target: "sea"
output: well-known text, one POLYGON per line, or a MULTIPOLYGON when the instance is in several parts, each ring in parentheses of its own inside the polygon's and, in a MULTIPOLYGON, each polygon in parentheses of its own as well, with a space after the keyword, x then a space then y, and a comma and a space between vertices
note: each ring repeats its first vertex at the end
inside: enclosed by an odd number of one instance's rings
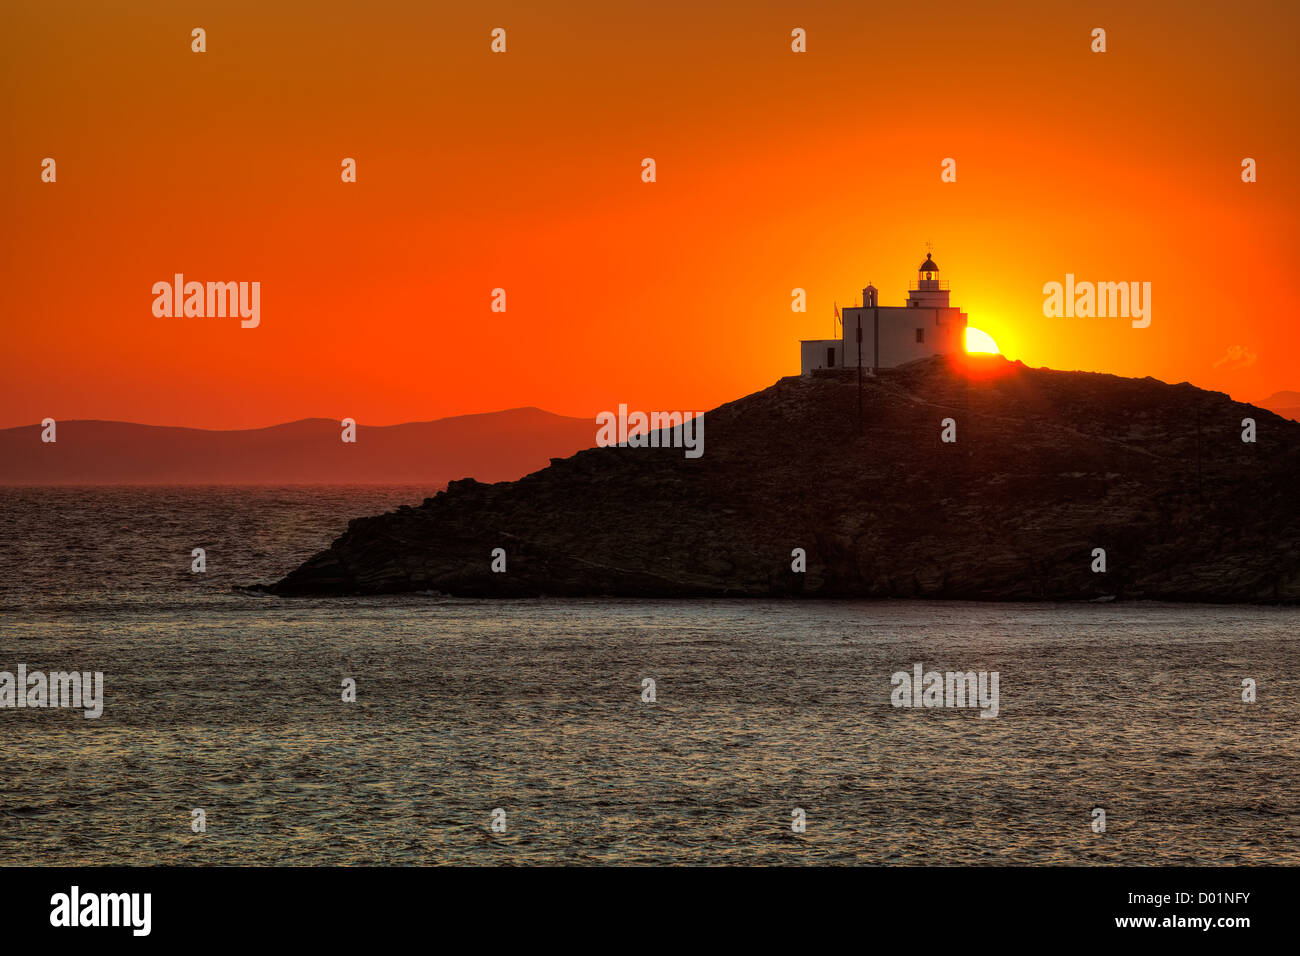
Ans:
POLYGON ((65 708, 0 708, 0 864, 626 865, 1296 864, 1300 859, 1300 609, 1274 606, 774 600, 458 599, 432 593, 370 598, 279 598, 235 589, 275 579, 330 543, 353 518, 421 502, 427 487, 0 488, 0 670, 102 672, 103 716, 65 708), (923 670, 998 673, 998 708, 895 706, 895 676, 920 664, 923 670), (205 549, 206 571, 192 572, 194 548, 205 549))

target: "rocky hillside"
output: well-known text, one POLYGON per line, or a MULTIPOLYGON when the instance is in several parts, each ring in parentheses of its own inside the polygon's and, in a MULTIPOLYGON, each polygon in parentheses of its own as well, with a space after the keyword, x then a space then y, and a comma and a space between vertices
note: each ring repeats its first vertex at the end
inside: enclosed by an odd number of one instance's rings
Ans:
POLYGON ((558 595, 904 597, 976 599, 1146 599, 1267 602, 1300 600, 1300 424, 1192 385, 1031 368, 1001 358, 928 359, 866 380, 863 429, 858 433, 856 379, 788 379, 706 414, 703 457, 687 459, 680 449, 599 448, 583 451, 513 483, 458 481, 417 507, 354 521, 333 545, 269 588, 278 595, 435 591, 466 596, 558 595), (1242 418, 1257 421, 1258 442, 1242 442, 1242 418), (792 550, 806 550, 807 573, 792 572, 792 550), (941 442, 941 421, 956 421, 956 443, 941 442), (494 548, 507 552, 506 573, 490 570, 494 548), (1092 571, 1094 548, 1105 549, 1106 572, 1092 571))

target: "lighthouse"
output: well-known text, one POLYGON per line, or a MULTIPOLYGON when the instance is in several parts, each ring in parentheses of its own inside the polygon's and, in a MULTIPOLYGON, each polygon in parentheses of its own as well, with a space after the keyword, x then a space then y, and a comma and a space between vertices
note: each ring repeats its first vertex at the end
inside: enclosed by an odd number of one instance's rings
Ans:
POLYGON ((939 279, 939 268, 928 252, 925 260, 918 268, 916 283, 909 289, 908 307, 917 308, 950 308, 948 284, 939 279))
POLYGON ((857 368, 860 358, 865 371, 895 367, 920 358, 964 351, 967 315, 960 309, 951 305, 949 283, 939 278, 941 269, 928 252, 917 270, 916 279, 910 284, 905 304, 901 306, 881 306, 878 291, 870 282, 862 291, 862 306, 842 308, 842 336, 832 339, 800 340, 801 375, 809 376, 822 369, 857 368))

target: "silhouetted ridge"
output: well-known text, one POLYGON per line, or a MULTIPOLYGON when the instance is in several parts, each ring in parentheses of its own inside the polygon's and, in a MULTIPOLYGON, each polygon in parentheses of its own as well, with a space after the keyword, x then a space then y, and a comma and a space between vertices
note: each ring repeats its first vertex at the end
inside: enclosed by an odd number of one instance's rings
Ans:
POLYGON ((418 507, 354 521, 335 543, 270 588, 281 595, 435 591, 468 596, 558 595, 908 597, 979 599, 1088 599, 1110 597, 1218 601, 1300 600, 1300 513, 1294 491, 1300 468, 1300 425, 1214 392, 1147 379, 1030 368, 1001 359, 929 358, 867 380, 863 432, 856 431, 857 387, 852 377, 790 378, 706 414, 703 457, 688 460, 679 449, 598 448, 580 452, 518 481, 492 485, 460 480, 418 507), (941 443, 941 420, 956 420, 957 443, 941 443), (1258 442, 1241 441, 1244 417, 1257 420, 1258 442), (807 550, 807 573, 790 570, 795 547, 807 550), (491 552, 506 550, 507 572, 491 572, 491 552), (1107 572, 1092 572, 1094 548, 1105 548, 1107 572))

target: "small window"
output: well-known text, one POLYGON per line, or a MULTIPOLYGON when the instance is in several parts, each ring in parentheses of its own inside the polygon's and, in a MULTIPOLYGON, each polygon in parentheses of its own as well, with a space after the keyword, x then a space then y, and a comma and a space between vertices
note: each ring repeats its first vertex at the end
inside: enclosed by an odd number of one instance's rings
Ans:
POLYGON ((832 347, 827 347, 827 359, 826 363, 827 367, 833 368, 835 365, 835 349, 832 347))
POLYGON ((916 328, 916 341, 919 345, 924 343, 924 328, 916 328))

